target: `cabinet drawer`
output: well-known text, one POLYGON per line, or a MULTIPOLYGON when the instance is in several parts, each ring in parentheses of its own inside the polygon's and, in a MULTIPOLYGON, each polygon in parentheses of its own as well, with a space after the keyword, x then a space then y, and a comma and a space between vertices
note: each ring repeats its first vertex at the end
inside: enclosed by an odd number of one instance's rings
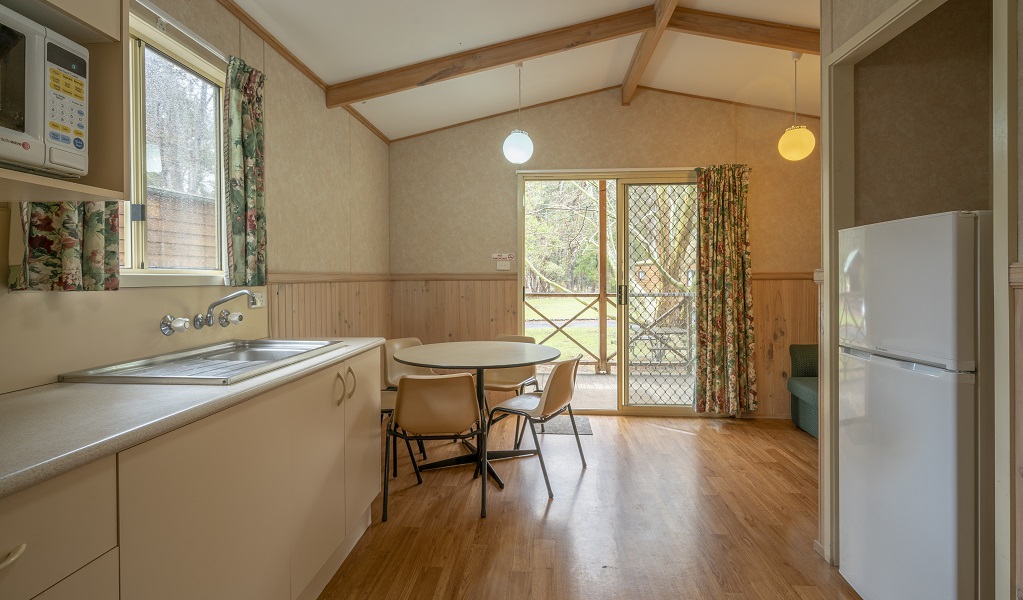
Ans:
POLYGON ((40 593, 116 546, 116 457, 110 456, 18 493, 0 501, 0 561, 21 544, 27 545, 19 558, 0 571, 0 598, 7 600, 27 600, 40 593))
POLYGON ((116 600, 119 596, 118 563, 118 549, 114 548, 33 599, 34 600, 116 600))

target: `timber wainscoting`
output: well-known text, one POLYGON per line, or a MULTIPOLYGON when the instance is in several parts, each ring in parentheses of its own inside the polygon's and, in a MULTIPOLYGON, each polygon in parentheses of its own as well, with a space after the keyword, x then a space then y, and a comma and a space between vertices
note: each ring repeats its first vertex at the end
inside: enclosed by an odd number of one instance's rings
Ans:
MULTIPOLYGON (((280 338, 304 338, 353 336, 418 337, 425 343, 469 340, 492 339, 501 333, 515 333, 519 327, 521 294, 515 274, 271 274, 268 286, 270 336, 280 338)), ((754 273, 753 278, 754 316, 756 336, 756 360, 760 409, 749 416, 784 418, 790 417, 789 395, 786 385, 790 370, 789 343, 817 343, 817 292, 812 273, 754 273)))

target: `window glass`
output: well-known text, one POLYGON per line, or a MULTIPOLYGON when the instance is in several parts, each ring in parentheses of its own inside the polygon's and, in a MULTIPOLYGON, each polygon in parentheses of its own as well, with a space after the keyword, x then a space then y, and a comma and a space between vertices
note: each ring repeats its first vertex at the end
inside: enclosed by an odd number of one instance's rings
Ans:
POLYGON ((145 122, 144 158, 144 168, 146 216, 145 268, 162 269, 196 269, 215 270, 220 268, 219 216, 220 212, 220 163, 217 155, 221 151, 219 118, 220 87, 146 45, 144 52, 144 100, 145 122))

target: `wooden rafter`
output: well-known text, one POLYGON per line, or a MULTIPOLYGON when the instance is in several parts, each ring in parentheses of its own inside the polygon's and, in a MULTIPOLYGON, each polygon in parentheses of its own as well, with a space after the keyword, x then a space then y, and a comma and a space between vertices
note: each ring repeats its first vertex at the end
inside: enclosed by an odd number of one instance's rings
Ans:
POLYGON ((630 104, 642 76, 670 20, 673 16, 678 0, 657 0, 655 4, 655 23, 653 28, 644 32, 636 49, 622 85, 622 105, 626 106, 630 104))
POLYGON ((342 106, 485 70, 533 59, 571 49, 643 32, 654 27, 654 6, 649 6, 549 31, 435 59, 377 74, 326 86, 326 101, 328 107, 342 106))
POLYGON ((737 42, 817 55, 820 55, 820 34, 818 29, 809 28, 720 14, 679 7, 675 11, 667 26, 668 30, 737 42))

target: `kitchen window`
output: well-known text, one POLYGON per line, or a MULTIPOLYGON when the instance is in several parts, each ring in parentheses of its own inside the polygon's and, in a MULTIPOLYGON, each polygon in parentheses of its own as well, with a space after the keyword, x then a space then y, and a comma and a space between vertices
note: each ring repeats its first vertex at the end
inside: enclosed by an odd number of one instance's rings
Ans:
POLYGON ((222 119, 224 68, 219 68, 155 27, 132 15, 130 56, 131 114, 131 200, 122 204, 122 228, 121 245, 122 285, 135 286, 158 285, 224 285, 223 213, 224 209, 222 119))

